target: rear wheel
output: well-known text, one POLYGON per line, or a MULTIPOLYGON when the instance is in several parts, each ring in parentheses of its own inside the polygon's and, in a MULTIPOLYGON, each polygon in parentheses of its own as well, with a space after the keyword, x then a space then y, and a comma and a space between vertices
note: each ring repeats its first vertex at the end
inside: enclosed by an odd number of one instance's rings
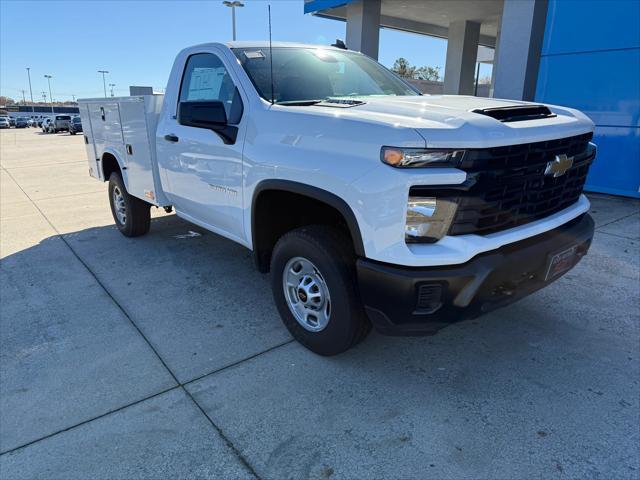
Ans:
POLYGON ((110 177, 108 190, 112 214, 117 227, 124 236, 133 237, 144 235, 149 231, 150 225, 150 204, 129 194, 119 173, 113 172, 110 177))
POLYGON ((272 288, 275 301, 283 322, 293 337, 307 348, 318 354, 328 356, 344 352, 365 338, 371 328, 362 306, 357 289, 355 266, 355 255, 349 238, 336 228, 322 225, 316 225, 296 229, 284 235, 277 243, 274 249, 271 262, 272 288))

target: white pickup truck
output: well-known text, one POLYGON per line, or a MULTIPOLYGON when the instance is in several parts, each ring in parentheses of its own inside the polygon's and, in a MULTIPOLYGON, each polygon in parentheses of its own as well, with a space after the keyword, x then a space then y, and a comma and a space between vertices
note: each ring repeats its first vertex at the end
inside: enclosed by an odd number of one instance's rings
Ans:
POLYGON ((125 236, 140 236, 150 229, 150 206, 173 208, 178 216, 252 249, 258 271, 271 273, 274 298, 285 326, 297 340, 314 352, 328 356, 346 350, 364 338, 373 326, 383 334, 432 334, 455 321, 476 316, 527 295, 553 281, 574 266, 589 248, 594 227, 582 189, 597 148, 591 142, 594 124, 581 112, 568 108, 515 101, 459 96, 425 96, 370 58, 345 49, 285 43, 236 42, 193 46, 178 53, 164 95, 80 100, 90 175, 109 184, 109 198, 116 225, 125 236))

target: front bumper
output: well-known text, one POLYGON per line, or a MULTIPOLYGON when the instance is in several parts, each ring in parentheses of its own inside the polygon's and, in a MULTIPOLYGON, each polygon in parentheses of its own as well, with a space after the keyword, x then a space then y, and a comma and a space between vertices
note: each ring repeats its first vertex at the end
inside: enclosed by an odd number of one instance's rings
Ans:
POLYGON ((380 333, 392 335, 430 335, 456 321, 475 317, 513 302, 545 286, 561 276, 545 280, 550 256, 576 245, 576 254, 569 268, 573 268, 588 251, 594 232, 594 221, 587 213, 555 229, 477 256, 461 265, 419 268, 397 266, 364 259, 357 260, 357 269, 360 292, 367 314, 374 326, 380 333))

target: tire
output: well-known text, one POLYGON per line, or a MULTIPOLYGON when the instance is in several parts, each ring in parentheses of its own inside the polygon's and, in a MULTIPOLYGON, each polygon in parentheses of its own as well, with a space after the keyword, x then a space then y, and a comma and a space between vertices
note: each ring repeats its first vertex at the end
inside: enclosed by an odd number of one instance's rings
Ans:
POLYGON ((149 231, 150 225, 150 204, 131 195, 127 191, 121 176, 118 172, 113 172, 110 177, 108 190, 111 209, 112 214, 117 227, 124 236, 131 237, 135 237, 143 235, 149 231), (120 203, 120 209, 118 214, 117 209, 116 202, 120 203))
POLYGON ((271 284, 275 302, 284 324, 293 337, 304 346, 319 355, 330 356, 344 352, 364 339, 371 329, 371 324, 366 316, 358 293, 355 265, 355 255, 349 238, 337 228, 321 225, 313 225, 296 229, 281 237, 273 250, 271 262, 271 284), (324 296, 323 300, 313 299, 323 306, 317 310, 315 305, 311 304, 312 315, 295 313, 294 310, 310 304, 312 296, 324 296), (299 286, 310 286, 311 290, 302 293, 299 286), (317 312, 316 323, 314 327, 313 317, 317 312))
POLYGON ((68 132, 71 134, 69 135, 76 135, 76 133, 77 132, 73 131, 68 132))

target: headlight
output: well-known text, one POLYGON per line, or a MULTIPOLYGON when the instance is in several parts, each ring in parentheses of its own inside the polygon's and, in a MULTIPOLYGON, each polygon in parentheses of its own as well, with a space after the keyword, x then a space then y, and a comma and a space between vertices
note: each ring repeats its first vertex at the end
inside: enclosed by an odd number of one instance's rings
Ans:
POLYGON ((459 165, 464 155, 464 150, 423 149, 409 148, 382 147, 381 152, 381 160, 385 163, 394 167, 403 168, 434 167, 455 167, 459 165))
POLYGON ((406 243, 433 243, 445 236, 448 231, 457 209, 457 204, 450 200, 438 199, 434 197, 410 197, 408 201, 405 231, 405 239, 406 243))

